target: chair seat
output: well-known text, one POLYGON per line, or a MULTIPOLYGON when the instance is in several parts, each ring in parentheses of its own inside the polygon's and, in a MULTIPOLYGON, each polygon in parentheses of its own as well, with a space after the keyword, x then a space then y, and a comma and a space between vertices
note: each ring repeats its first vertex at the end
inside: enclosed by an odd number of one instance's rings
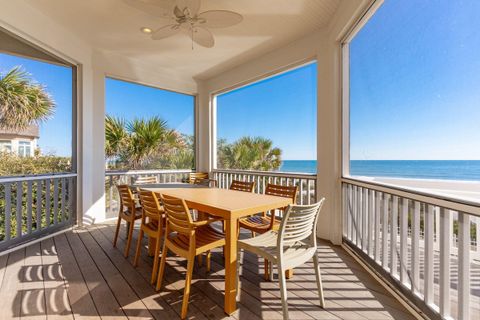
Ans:
MULTIPOLYGON (((278 261, 278 249, 277 245, 278 237, 278 231, 269 231, 258 236, 246 239, 238 240, 238 249, 244 249, 260 256, 272 262, 277 263, 278 261)), ((316 251, 316 248, 301 241, 299 241, 293 244, 284 246, 282 261, 286 269, 295 267, 304 263, 312 258, 316 251)))
MULTIPOLYGON (((195 230, 195 246, 196 254, 201 254, 199 253, 205 252, 213 248, 219 247, 225 245, 225 234, 217 230, 209 225, 204 226, 200 227, 195 230)), ((189 237, 183 234, 176 233, 168 235, 168 239, 171 244, 181 251, 188 251, 189 247, 189 237)))
MULTIPOLYGON (((257 215, 253 216, 251 216, 246 218, 240 219, 239 222, 240 227, 251 230, 258 233, 262 233, 266 232, 270 230, 271 221, 271 217, 268 217, 257 215)), ((276 218, 274 218, 273 230, 278 230, 278 229, 280 225, 281 221, 276 218)))
MULTIPOLYGON (((140 207, 136 207, 135 210, 135 219, 140 219, 142 216, 142 208, 140 207)), ((123 214, 128 217, 131 217, 131 213, 129 209, 128 209, 124 211, 123 210, 123 214)))

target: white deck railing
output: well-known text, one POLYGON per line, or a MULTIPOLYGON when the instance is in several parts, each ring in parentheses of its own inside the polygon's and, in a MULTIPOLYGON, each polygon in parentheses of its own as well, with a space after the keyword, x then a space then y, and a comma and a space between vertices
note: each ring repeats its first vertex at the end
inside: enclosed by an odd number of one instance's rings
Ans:
POLYGON ((52 233, 75 223, 75 193, 76 173, 67 174, 41 175, 6 177, 0 178, 0 251, 5 250, 34 238, 38 238, 48 233, 52 233))
POLYGON ((443 318, 466 319, 480 311, 480 286, 478 282, 480 269, 480 250, 478 238, 480 234, 480 208, 479 204, 442 197, 433 196, 423 193, 344 178, 342 184, 343 197, 344 241, 359 252, 365 260, 386 276, 387 280, 393 281, 397 287, 421 309, 443 318))
POLYGON ((232 180, 255 181, 255 187, 254 191, 257 193, 264 193, 267 184, 270 183, 284 185, 297 185, 299 189, 299 193, 297 197, 297 204, 310 204, 316 202, 316 184, 317 174, 311 174, 288 173, 280 172, 260 171, 242 170, 221 170, 217 169, 212 171, 211 176, 216 179, 220 188, 229 188, 232 180))
POLYGON ((156 177, 158 183, 180 182, 185 181, 192 170, 186 170, 139 170, 117 171, 107 171, 105 174, 105 187, 106 205, 107 217, 116 217, 118 213, 118 209, 119 202, 118 193, 114 185, 123 184, 133 184, 138 177, 149 177, 153 176, 156 177))

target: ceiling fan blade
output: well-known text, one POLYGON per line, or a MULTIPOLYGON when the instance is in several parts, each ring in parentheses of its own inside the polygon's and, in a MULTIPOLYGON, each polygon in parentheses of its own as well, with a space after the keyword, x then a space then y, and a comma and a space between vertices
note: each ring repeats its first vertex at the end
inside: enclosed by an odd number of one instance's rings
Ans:
POLYGON ((153 40, 157 40, 165 38, 173 35, 179 32, 180 30, 179 26, 175 24, 171 24, 173 25, 167 25, 157 30, 152 33, 151 37, 153 40))
POLYGON ((200 8, 201 2, 200 4, 200 0, 177 0, 176 2, 176 6, 181 10, 183 11, 187 7, 191 17, 194 17, 198 12, 200 8))
POLYGON ((243 19, 242 15, 231 11, 223 10, 211 10, 199 14, 197 18, 201 19, 200 23, 201 23, 202 27, 216 28, 220 28, 227 27, 240 23, 243 19), (203 20, 206 22, 202 22, 203 20))
POLYGON ((190 37, 192 37, 192 40, 198 44, 204 47, 210 48, 214 46, 215 42, 212 33, 208 30, 202 27, 194 27, 194 29, 190 33, 190 37))
POLYGON ((122 0, 127 4, 132 7, 151 15, 159 17, 166 18, 170 17, 173 10, 175 4, 175 0, 166 0, 162 1, 158 0, 122 0))

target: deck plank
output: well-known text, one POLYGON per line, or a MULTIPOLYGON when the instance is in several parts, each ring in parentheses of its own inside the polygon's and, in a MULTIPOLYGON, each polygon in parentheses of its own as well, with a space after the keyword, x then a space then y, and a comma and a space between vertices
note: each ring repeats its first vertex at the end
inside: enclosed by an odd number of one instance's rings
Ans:
POLYGON ((59 262, 54 243, 52 238, 49 238, 42 241, 41 246, 42 273, 45 291, 46 312, 48 319, 73 319, 70 303, 68 299, 67 291, 61 265, 59 262))
MULTIPOLYGON (((165 280, 166 280, 164 289, 157 293, 158 295, 174 308, 177 314, 180 316, 183 290, 179 283, 182 278, 179 274, 176 278, 171 274, 170 266, 167 266, 165 273, 165 280)), ((192 288, 191 296, 191 304, 189 305, 188 316, 197 319, 209 319, 197 306, 196 300, 197 294, 192 288)), ((145 280, 149 281, 150 277, 152 264, 151 261, 153 260, 145 255, 145 250, 143 250, 142 259, 144 263, 140 262, 137 269, 145 280)), ((116 246, 122 250, 125 243, 125 233, 121 232, 116 246)), ((101 229, 101 230, 108 239, 112 239, 114 232, 112 227, 101 229)), ((136 231, 132 239, 133 243, 136 243, 138 234, 136 231)), ((132 244, 130 251, 130 256, 133 257, 135 248, 132 244)))
MULTIPOLYGON (((94 240, 88 231, 83 230, 77 233, 81 240, 89 252, 93 260, 104 277, 109 287, 125 313, 129 318, 144 319, 152 319, 153 317, 143 302, 124 279, 122 275, 94 240)), ((123 263, 127 263, 125 259, 123 263)))
MULTIPOLYGON (((51 319, 120 319, 129 317, 137 319, 179 319, 185 278, 186 260, 169 254, 165 276, 165 286, 158 294, 150 284, 150 277, 153 259, 147 255, 145 248, 147 240, 143 239, 143 248, 138 268, 134 268, 132 264, 135 248, 132 244, 129 260, 124 258, 122 248, 125 242, 124 226, 121 231, 117 249, 112 247, 113 224, 102 224, 68 231, 62 234, 0 257, 0 319, 45 319, 45 312, 51 319)), ((371 319, 377 320, 414 319, 405 308, 343 249, 320 241, 319 250, 326 301, 326 309, 319 308, 313 264, 309 262, 295 269, 293 278, 287 281, 290 319, 318 319, 322 320, 371 319)), ((205 267, 195 265, 188 319, 282 319, 278 281, 265 281, 263 275, 263 259, 249 253, 245 254, 241 264, 240 300, 237 311, 228 317, 223 311, 224 265, 221 250, 215 250, 212 254, 212 271, 207 273, 205 267)), ((138 234, 135 230, 133 240, 135 244, 138 234)))
POLYGON ((98 228, 91 228, 89 231, 91 236, 102 249, 135 292, 139 297, 154 317, 156 319, 174 318, 178 315, 168 303, 164 299, 160 299, 158 295, 148 281, 141 276, 131 263, 127 263, 127 262, 120 251, 112 246, 112 242, 104 236, 98 228))
POLYGON ((24 265, 20 276, 20 280, 22 284, 22 294, 21 317, 34 320, 35 319, 47 319, 46 311, 45 290, 44 283, 43 268, 40 243, 36 243, 27 247, 26 250, 24 265))
POLYGON ((73 252, 79 268, 84 279, 97 310, 102 319, 127 319, 126 316, 96 265, 76 233, 68 232, 66 234, 68 242, 73 252))
POLYGON ((67 281, 67 293, 75 319, 89 320, 100 319, 98 312, 91 296, 87 285, 83 277, 74 255, 70 247, 65 234, 62 234, 55 237, 54 240, 59 260, 62 265, 62 270, 67 281))
POLYGON ((25 253, 25 249, 19 249, 9 254, 8 257, 1 289, 0 290, 0 319, 9 319, 20 318, 21 314, 21 304, 22 286, 19 277, 24 261, 25 253))

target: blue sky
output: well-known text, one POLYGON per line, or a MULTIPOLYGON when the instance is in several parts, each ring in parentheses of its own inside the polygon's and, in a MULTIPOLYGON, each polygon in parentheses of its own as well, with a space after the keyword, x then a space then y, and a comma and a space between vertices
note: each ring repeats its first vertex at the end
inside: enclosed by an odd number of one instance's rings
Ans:
POLYGON ((480 9, 480 1, 474 0, 457 1, 445 0, 429 1, 407 0, 386 0, 382 6, 353 40, 350 45, 351 99, 351 159, 463 159, 480 160, 480 20, 478 16, 480 9))
POLYGON ((312 63, 257 83, 217 96, 217 136, 231 142, 243 136, 261 136, 271 139, 276 147, 278 147, 283 151, 282 158, 286 160, 307 160, 316 159, 316 147, 317 63, 312 63))
MULTIPOLYGON (((480 159, 480 18, 480 1, 472 0, 385 0, 383 5, 350 43, 351 159, 480 159)), ((283 159, 316 159, 316 105, 317 65, 311 64, 223 95, 218 97, 217 135, 231 142, 245 135, 269 137, 283 151, 283 159)), ((167 120, 170 126, 186 134, 194 134, 193 97, 112 79, 106 79, 106 113, 126 118, 159 116, 167 120)), ((23 66, 35 80, 43 84, 55 99, 57 106, 55 116, 41 127, 40 146, 44 152, 55 152, 62 155, 71 155, 71 69, 63 67, 7 55, 0 53, 0 74, 18 65, 23 66)))
POLYGON ((0 53, 0 74, 4 74, 16 66, 20 66, 31 75, 31 78, 43 85, 53 98, 56 104, 55 113, 51 119, 40 125, 40 139, 37 141, 43 153, 50 153, 65 156, 71 156, 72 140, 72 74, 71 68, 9 55, 0 53))
POLYGON ((107 78, 105 91, 106 93, 106 113, 112 115, 126 119, 141 118, 148 118, 154 116, 159 116, 166 121, 169 127, 185 134, 194 135, 194 96, 164 90, 109 78, 107 78))

